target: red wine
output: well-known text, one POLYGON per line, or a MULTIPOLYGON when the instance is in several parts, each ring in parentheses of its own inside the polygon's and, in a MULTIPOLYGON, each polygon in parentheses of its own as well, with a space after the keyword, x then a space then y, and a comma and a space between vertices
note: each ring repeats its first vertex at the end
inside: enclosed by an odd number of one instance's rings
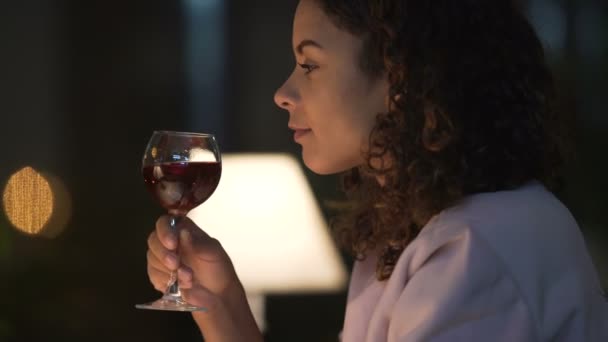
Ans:
POLYGON ((218 186, 221 174, 221 163, 215 162, 172 162, 142 167, 142 171, 145 183, 148 189, 162 206, 169 211, 176 211, 181 213, 185 213, 207 200, 213 193, 218 186))

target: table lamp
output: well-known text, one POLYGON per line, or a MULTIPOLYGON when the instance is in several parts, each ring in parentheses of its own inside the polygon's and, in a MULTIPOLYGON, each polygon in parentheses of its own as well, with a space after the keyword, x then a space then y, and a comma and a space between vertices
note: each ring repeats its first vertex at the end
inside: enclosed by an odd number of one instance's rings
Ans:
POLYGON ((219 240, 231 258, 246 291, 249 302, 260 329, 265 330, 264 294, 318 293, 342 290, 346 284, 347 272, 328 230, 328 226, 317 203, 301 167, 295 158, 287 154, 228 154, 222 154, 222 174, 219 186, 209 200, 191 211, 188 216, 211 236, 219 240))

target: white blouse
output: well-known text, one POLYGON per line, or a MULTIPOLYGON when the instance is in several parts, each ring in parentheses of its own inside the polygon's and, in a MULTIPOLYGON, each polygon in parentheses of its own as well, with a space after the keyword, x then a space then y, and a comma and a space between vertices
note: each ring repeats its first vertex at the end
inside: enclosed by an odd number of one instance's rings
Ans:
POLYGON ((469 341, 568 341, 583 342, 608 341, 608 303, 603 295, 598 277, 577 224, 566 207, 538 182, 531 182, 517 190, 478 194, 467 197, 459 205, 445 210, 431 219, 418 236, 402 253, 391 276, 387 281, 380 282, 375 279, 376 257, 370 255, 365 261, 355 263, 350 284, 342 338, 342 342, 469 341))

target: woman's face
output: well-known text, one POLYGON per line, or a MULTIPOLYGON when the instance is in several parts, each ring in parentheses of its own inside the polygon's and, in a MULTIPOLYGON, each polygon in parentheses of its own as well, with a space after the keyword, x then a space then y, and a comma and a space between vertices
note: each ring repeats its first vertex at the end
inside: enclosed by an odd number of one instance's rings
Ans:
POLYGON ((289 112, 289 127, 294 130, 294 140, 301 145, 304 163, 314 172, 321 174, 330 174, 344 171, 365 163, 361 153, 367 146, 369 135, 374 124, 376 114, 387 111, 388 81, 385 76, 372 79, 360 69, 359 57, 363 43, 361 39, 336 27, 314 0, 301 0, 295 13, 292 42, 297 65, 291 75, 275 94, 275 103, 289 112))

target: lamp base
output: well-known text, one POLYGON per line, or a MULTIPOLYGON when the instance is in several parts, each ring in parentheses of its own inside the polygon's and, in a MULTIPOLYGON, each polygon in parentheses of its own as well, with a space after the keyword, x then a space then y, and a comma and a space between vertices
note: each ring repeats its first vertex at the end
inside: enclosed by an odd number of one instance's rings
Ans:
POLYGON ((247 292, 246 295, 248 302, 255 320, 261 332, 264 333, 266 329, 265 310, 265 295, 258 293, 251 293, 247 292))

